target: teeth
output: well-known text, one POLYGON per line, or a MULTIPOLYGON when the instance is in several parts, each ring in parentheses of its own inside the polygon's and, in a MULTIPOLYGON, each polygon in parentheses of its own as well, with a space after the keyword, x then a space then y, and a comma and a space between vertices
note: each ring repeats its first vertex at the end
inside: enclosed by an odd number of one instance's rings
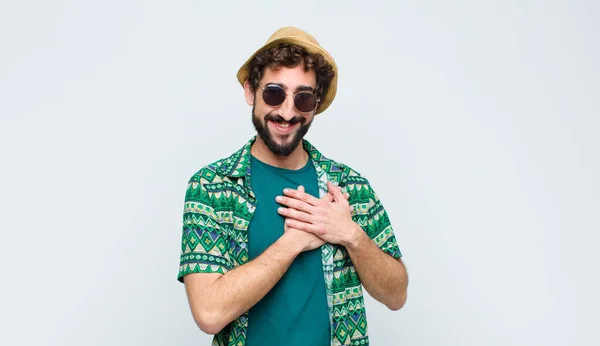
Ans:
POLYGON ((290 124, 288 123, 284 123, 278 122, 277 125, 283 128, 286 128, 290 126, 290 124))

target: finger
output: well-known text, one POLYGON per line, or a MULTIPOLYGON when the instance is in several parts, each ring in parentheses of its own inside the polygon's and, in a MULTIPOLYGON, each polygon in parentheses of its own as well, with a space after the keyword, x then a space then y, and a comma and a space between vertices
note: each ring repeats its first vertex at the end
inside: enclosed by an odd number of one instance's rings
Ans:
MULTIPOLYGON (((328 192, 326 196, 325 197, 328 202, 333 202, 335 199, 333 194, 328 192)), ((349 200, 350 195, 347 193, 345 193, 344 192, 343 197, 346 201, 349 200)))
MULTIPOLYGON (((299 185, 297 189, 297 191, 304 193, 305 191, 305 190, 304 186, 300 185, 299 185)), ((305 206, 297 206, 297 209, 305 211, 308 211, 306 212, 310 211, 306 209, 309 209, 304 207, 305 206)), ((284 199, 285 201, 285 198, 284 199)))
POLYGON ((310 224, 313 218, 310 214, 290 208, 285 208, 281 207, 277 210, 280 215, 281 215, 287 218, 296 219, 294 220, 302 221, 310 224))
POLYGON ((332 183, 328 182, 328 189, 334 188, 340 191, 342 191, 342 188, 339 186, 332 183))
POLYGON ((303 201, 296 199, 284 196, 277 196, 276 198, 276 202, 289 208, 291 208, 311 214, 314 210, 314 207, 307 203, 303 201))
POLYGON ((319 205, 321 203, 320 199, 314 197, 302 191, 291 189, 287 189, 287 188, 283 190, 284 195, 294 199, 300 200, 313 206, 319 205))
POLYGON ((345 198, 341 191, 341 189, 336 186, 332 183, 328 181, 328 184, 327 182, 329 192, 333 195, 334 200, 337 202, 341 202, 345 198))
POLYGON ((328 202, 333 202, 334 198, 333 200, 333 195, 329 193, 327 193, 322 199, 328 202))
POLYGON ((286 218, 285 222, 287 226, 288 227, 296 229, 302 231, 318 235, 320 232, 318 227, 310 223, 305 222, 289 218, 286 218))
POLYGON ((333 196, 333 189, 335 189, 341 192, 342 191, 341 187, 338 186, 328 181, 327 184, 328 193, 332 194, 333 196))

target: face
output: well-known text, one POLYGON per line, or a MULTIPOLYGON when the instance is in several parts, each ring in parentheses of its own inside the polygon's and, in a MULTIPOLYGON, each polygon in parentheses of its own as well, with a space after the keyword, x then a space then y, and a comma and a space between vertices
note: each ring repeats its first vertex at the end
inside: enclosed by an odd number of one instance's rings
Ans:
POLYGON ((314 111, 308 112, 301 112, 294 106, 294 99, 292 95, 287 96, 282 104, 278 106, 271 106, 265 103, 262 96, 263 90, 259 87, 265 87, 271 84, 275 84, 281 86, 289 95, 300 91, 309 91, 313 92, 316 86, 316 76, 313 70, 305 71, 300 65, 292 68, 281 67, 277 70, 267 68, 255 92, 251 92, 247 81, 245 85, 245 93, 248 104, 252 105, 252 120, 258 135, 275 155, 282 156, 287 156, 294 151, 308 131, 314 116, 314 111))

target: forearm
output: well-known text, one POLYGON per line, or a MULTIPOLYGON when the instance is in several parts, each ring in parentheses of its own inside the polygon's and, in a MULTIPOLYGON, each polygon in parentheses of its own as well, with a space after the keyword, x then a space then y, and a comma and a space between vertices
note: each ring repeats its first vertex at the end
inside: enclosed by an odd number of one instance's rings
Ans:
POLYGON ((255 259, 243 265, 229 271, 220 277, 202 291, 197 294, 197 302, 195 311, 201 314, 197 319, 203 321, 206 330, 214 334, 248 310, 263 298, 275 285, 282 277, 300 251, 283 236, 255 259))
POLYGON ((357 224, 353 234, 355 234, 351 241, 345 245, 362 284, 367 291, 373 298, 382 303, 392 310, 398 310, 404 305, 407 295, 408 276, 405 268, 402 262, 385 253, 378 247, 357 224))

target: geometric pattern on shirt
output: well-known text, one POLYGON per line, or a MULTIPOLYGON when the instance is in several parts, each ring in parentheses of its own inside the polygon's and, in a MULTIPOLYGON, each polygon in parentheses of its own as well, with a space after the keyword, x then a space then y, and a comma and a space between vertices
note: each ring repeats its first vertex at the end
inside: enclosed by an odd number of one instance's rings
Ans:
MULTIPOLYGON (((253 136, 238 152, 202 168, 189 179, 184 202, 180 263, 177 279, 182 282, 185 275, 192 273, 223 273, 248 262, 248 230, 256 205, 256 198, 251 189, 250 149, 257 136, 253 136)), ((362 285, 346 250, 343 246, 326 243, 321 248, 331 332, 331 345, 369 345, 367 320, 362 285)), ((327 193, 327 181, 331 181, 349 195, 353 221, 360 225, 373 242, 386 253, 395 258, 402 257, 387 212, 366 178, 348 166, 326 158, 308 140, 302 140, 302 146, 309 154, 317 173, 320 198, 327 193)), ((245 312, 213 337, 213 346, 245 346, 249 312, 245 312)))

